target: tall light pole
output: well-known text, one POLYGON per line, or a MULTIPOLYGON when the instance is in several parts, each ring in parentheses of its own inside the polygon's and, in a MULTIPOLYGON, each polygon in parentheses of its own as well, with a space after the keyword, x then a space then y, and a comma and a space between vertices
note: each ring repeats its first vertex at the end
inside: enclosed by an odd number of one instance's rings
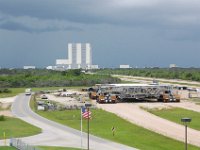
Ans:
POLYGON ((181 118, 181 122, 183 122, 185 126, 185 150, 187 150, 187 125, 190 121, 191 122, 192 119, 190 118, 181 118))
POLYGON ((88 139, 87 142, 88 140, 87 146, 88 144, 88 150, 89 150, 89 122, 90 118, 89 109, 91 106, 91 104, 87 103, 86 102, 85 106, 87 110, 88 114, 87 118, 88 132, 88 137, 87 135, 88 139))

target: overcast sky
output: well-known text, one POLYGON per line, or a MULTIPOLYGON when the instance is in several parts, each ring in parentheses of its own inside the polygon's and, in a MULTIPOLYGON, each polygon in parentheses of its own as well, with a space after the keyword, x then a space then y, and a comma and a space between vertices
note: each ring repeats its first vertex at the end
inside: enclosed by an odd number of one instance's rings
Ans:
POLYGON ((22 67, 25 65, 33 65, 37 67, 45 67, 51 65, 55 65, 55 60, 59 58, 67 59, 67 44, 71 42, 87 42, 91 43, 93 54, 93 64, 97 64, 101 67, 117 67, 121 64, 128 64, 133 67, 149 67, 154 66, 167 67, 172 63, 182 67, 200 67, 200 0, 13 0, 0 0, 0 67, 22 67))

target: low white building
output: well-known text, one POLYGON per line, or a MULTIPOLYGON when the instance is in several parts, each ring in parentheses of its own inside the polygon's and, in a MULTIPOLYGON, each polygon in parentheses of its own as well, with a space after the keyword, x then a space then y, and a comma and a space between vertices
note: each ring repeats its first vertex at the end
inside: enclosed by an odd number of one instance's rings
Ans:
POLYGON ((91 65, 91 68, 89 69, 98 69, 100 67, 97 65, 91 65))
POLYGON ((128 65, 120 65, 120 68, 123 68, 125 69, 132 68, 128 65))
POLYGON ((24 66, 23 69, 36 69, 36 67, 34 66, 24 66))
POLYGON ((56 66, 47 66, 46 69, 49 70, 55 70, 56 68, 56 66))
POLYGON ((176 68, 178 66, 175 64, 170 64, 169 68, 176 68))

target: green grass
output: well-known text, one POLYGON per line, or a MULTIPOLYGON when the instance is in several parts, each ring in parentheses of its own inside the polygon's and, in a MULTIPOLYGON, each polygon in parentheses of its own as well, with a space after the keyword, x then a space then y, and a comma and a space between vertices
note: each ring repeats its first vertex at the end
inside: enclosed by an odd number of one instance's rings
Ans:
POLYGON ((42 146, 37 147, 40 148, 43 150, 82 150, 77 148, 61 147, 52 147, 42 146))
MULTIPOLYGON (((153 132, 133 124, 119 117, 114 114, 106 112, 102 110, 96 109, 97 110, 92 110, 92 119, 90 122, 90 132, 94 135, 114 141, 120 143, 134 147, 144 150, 177 150, 184 149, 184 143, 169 138, 153 132), (116 129, 115 136, 112 136, 112 134, 111 129, 114 125, 116 129)), ((68 110, 64 111, 48 111, 50 112, 37 111, 37 114, 38 113, 44 117, 48 118, 52 120, 79 130, 80 130, 80 110, 68 110)), ((83 120, 83 129, 86 133, 87 129, 87 120, 83 120)), ((198 148, 194 146, 189 145, 189 149, 192 150, 196 150, 200 148, 198 148)))
POLYGON ((5 121, 0 121, 0 139, 3 139, 4 137, 3 135, 5 131, 6 135, 6 138, 17 137, 24 137, 33 135, 41 133, 41 129, 38 128, 25 122, 21 120, 16 118, 6 117, 5 116, 5 121))
POLYGON ((0 150, 16 150, 16 148, 8 146, 0 146, 0 150))
POLYGON ((153 114, 166 119, 177 123, 182 125, 181 118, 187 117, 192 118, 192 121, 190 122, 188 126, 191 128, 198 130, 200 130, 200 113, 198 112, 193 111, 180 108, 172 108, 170 109, 160 109, 162 110, 154 109, 150 109, 148 110, 147 108, 147 111, 153 114))
POLYGON ((11 89, 11 93, 0 93, 0 98, 10 97, 18 95, 20 93, 24 93, 25 89, 26 88, 9 88, 10 91, 11 89))

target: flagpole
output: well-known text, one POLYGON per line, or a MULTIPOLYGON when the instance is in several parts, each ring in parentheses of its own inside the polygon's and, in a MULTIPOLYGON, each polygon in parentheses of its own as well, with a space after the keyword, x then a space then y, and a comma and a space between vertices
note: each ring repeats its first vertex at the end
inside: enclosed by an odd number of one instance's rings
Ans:
POLYGON ((83 150, 83 146, 82 137, 82 109, 83 105, 81 108, 81 150, 83 150))
POLYGON ((89 118, 90 120, 89 113, 89 107, 87 108, 88 116, 88 120, 87 118, 88 124, 88 150, 89 150, 89 118))
POLYGON ((91 107, 91 104, 87 103, 89 104, 85 104, 85 106, 87 110, 87 119, 88 133, 88 138, 87 136, 88 140, 88 144, 87 142, 88 146, 88 150, 89 150, 89 124, 90 114, 89 107, 91 107))

